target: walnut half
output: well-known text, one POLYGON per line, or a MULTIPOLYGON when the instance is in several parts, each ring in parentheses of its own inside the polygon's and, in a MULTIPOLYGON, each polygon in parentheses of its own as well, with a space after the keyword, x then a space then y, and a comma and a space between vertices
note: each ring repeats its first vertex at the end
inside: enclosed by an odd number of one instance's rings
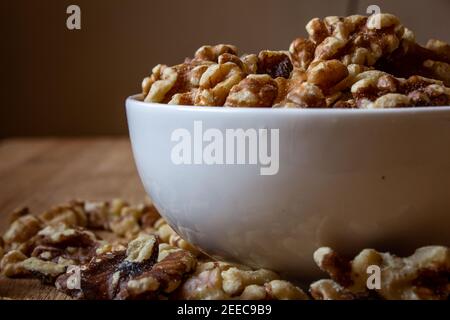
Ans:
POLYGON ((380 253, 372 249, 366 249, 360 252, 354 259, 350 261, 343 258, 330 248, 319 248, 314 255, 315 260, 319 267, 330 275, 332 279, 319 281, 312 284, 310 288, 311 293, 315 298, 328 299, 339 299, 366 298, 373 294, 382 299, 395 300, 432 300, 439 299, 446 300, 450 295, 450 251, 448 247, 430 246, 417 249, 413 255, 405 258, 398 257, 389 253, 380 253), (379 267, 381 271, 380 278, 380 288, 369 290, 366 282, 368 278, 367 268, 374 265, 379 267))
POLYGON ((265 74, 263 75, 249 75, 244 79, 232 88, 225 103, 225 106, 238 107, 271 107, 278 93, 277 83, 269 75, 265 74))

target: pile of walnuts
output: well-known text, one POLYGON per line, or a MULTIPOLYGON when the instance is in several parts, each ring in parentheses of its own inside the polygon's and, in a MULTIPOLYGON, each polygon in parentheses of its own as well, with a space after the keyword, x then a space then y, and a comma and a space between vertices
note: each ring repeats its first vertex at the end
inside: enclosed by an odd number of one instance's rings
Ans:
POLYGON ((258 55, 252 54, 238 55, 238 49, 232 45, 203 46, 197 50, 193 58, 186 58, 184 63, 175 66, 157 65, 150 76, 142 81, 142 99, 147 102, 182 105, 242 107, 315 108, 382 108, 428 106, 444 106, 450 104, 450 68, 450 45, 438 40, 430 40, 425 48, 416 43, 413 32, 402 25, 396 16, 389 14, 381 13, 369 16, 329 17, 311 20, 306 27, 309 38, 297 38, 291 44, 288 51, 261 51, 258 55))
MULTIPOLYGON (((154 206, 150 203, 133 206, 122 200, 117 199, 109 202, 75 201, 55 207, 38 215, 32 215, 27 208, 14 211, 9 227, 0 239, 0 270, 2 275, 11 278, 37 278, 74 298, 81 299, 244 299, 248 300, 291 299, 448 299, 450 294, 450 251, 448 247, 432 246, 418 249, 411 257, 403 258, 369 249, 364 250, 352 260, 340 256, 330 248, 318 248, 313 257, 319 268, 328 273, 331 279, 322 279, 311 284, 308 294, 295 284, 284 280, 275 272, 264 269, 255 270, 245 266, 212 260, 180 237, 160 216, 154 206), (366 268, 370 265, 380 266, 382 284, 379 289, 368 289, 366 268)), ((215 51, 205 51, 204 55, 213 55, 215 51)))

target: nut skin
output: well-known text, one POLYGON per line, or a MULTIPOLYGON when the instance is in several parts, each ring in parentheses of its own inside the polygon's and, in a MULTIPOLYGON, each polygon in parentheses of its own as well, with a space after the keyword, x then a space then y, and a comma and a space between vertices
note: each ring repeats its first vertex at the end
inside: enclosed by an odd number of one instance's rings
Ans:
POLYGON ((258 74, 267 74, 274 78, 282 77, 286 79, 290 77, 290 74, 293 69, 293 66, 289 56, 285 53, 280 51, 270 51, 266 50, 260 52, 258 56, 258 74))
POLYGON ((158 293, 164 293, 169 294, 176 290, 184 278, 195 269, 196 263, 196 258, 187 251, 181 250, 177 250, 170 253, 160 261, 155 264, 152 268, 136 277, 133 277, 121 290, 117 295, 117 299, 154 299, 158 297, 158 293))
POLYGON ((98 300, 111 299, 115 299, 123 284, 131 279, 152 268, 156 261, 158 254, 158 241, 156 237, 152 236, 141 236, 130 242, 127 250, 123 250, 104 253, 93 257, 88 264, 80 266, 78 282, 81 288, 74 290, 69 287, 69 279, 75 275, 71 272, 61 275, 56 281, 59 289, 78 298, 98 300))
POLYGON ((450 69, 450 46, 444 42, 431 39, 424 48, 416 42, 411 30, 406 30, 401 42, 400 47, 389 55, 381 59, 375 66, 378 69, 392 74, 397 77, 406 78, 413 76, 421 76, 442 81, 447 87, 450 86, 450 81, 448 73, 450 69))
POLYGON ((129 243, 127 250, 120 250, 97 255, 88 264, 81 266, 76 282, 80 283, 80 288, 75 289, 70 286, 75 275, 72 269, 56 280, 58 289, 67 293, 79 299, 93 299, 97 300, 112 299, 124 300, 135 299, 157 299, 162 294, 170 294, 175 291, 187 275, 196 268, 196 258, 188 251, 172 247, 162 250, 158 248, 157 236, 142 235, 129 243))

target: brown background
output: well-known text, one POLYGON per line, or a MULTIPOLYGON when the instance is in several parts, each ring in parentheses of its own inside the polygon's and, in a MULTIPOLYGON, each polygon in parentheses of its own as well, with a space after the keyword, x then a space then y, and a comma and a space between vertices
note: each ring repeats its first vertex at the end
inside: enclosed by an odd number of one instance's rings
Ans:
POLYGON ((305 34, 304 27, 311 17, 331 15, 363 14, 369 4, 379 4, 383 11, 398 14, 406 25, 414 30, 419 40, 423 42, 433 36, 450 42, 449 21, 450 1, 444 0, 411 1, 403 0, 375 1, 337 0, 229 0, 225 1, 203 0, 178 1, 172 0, 70 0, 1 0, 0 4, 1 56, 1 78, 0 137, 53 135, 58 136, 113 135, 127 133, 123 106, 126 96, 138 92, 141 79, 150 72, 152 66, 158 63, 174 64, 189 56, 202 44, 231 43, 238 45, 242 52, 256 52, 265 48, 286 49, 293 38, 305 34), (82 31, 70 31, 66 29, 66 9, 69 4, 80 5, 82 13, 82 31))

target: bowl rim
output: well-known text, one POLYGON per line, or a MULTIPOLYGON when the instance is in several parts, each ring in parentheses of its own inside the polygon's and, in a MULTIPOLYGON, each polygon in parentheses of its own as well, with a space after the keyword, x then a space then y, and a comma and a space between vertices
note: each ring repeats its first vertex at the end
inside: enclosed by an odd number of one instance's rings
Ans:
POLYGON ((149 109, 151 105, 151 109, 158 110, 165 109, 163 110, 186 111, 205 112, 246 113, 250 111, 253 113, 255 112, 262 113, 272 113, 276 112, 283 113, 299 113, 316 114, 314 113, 327 114, 365 114, 406 113, 410 114, 423 113, 450 112, 450 106, 439 106, 417 107, 392 108, 370 109, 365 109, 357 108, 353 109, 339 108, 273 108, 247 107, 228 107, 206 106, 173 105, 151 102, 144 102, 142 99, 142 94, 134 94, 126 98, 126 106, 130 103, 137 107, 149 109))

